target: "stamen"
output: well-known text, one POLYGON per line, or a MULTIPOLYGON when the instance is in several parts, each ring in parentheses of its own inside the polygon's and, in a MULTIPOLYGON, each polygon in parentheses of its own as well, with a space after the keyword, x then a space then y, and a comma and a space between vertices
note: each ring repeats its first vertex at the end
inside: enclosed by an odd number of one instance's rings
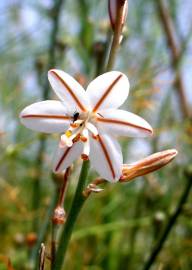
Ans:
POLYGON ((61 139, 59 145, 62 149, 63 148, 66 146, 70 147, 74 144, 73 143, 72 139, 66 136, 66 134, 65 134, 61 136, 61 139))
POLYGON ((98 130, 97 129, 92 123, 88 122, 87 124, 86 122, 86 128, 95 136, 99 135, 98 134, 98 130))
POLYGON ((82 132, 82 137, 86 139, 84 142, 84 146, 82 155, 81 156, 83 160, 87 160, 90 152, 90 146, 89 137, 89 133, 87 128, 84 128, 82 132))
POLYGON ((99 140, 99 136, 98 135, 96 136, 92 134, 92 138, 96 140, 99 140))
POLYGON ((89 134, 88 133, 88 129, 86 128, 84 128, 82 132, 82 136, 86 138, 88 138, 89 134))
POLYGON ((77 135, 79 140, 79 136, 78 136, 80 133, 82 128, 80 126, 83 121, 82 120, 78 120, 73 123, 74 124, 73 128, 71 125, 70 128, 65 132, 66 133, 61 136, 60 147, 65 147, 67 145, 69 147, 71 147, 73 144, 74 139, 76 139, 77 135))
POLYGON ((72 133, 72 131, 71 130, 67 130, 65 133, 65 135, 67 138, 71 137, 72 133))
POLYGON ((79 133, 73 140, 73 142, 75 142, 79 141, 80 137, 81 137, 79 133))

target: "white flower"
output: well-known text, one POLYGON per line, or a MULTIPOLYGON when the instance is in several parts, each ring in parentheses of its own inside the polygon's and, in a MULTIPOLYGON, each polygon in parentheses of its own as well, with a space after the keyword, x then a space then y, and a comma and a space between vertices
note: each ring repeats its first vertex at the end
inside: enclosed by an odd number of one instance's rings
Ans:
POLYGON ((51 86, 61 101, 49 100, 35 103, 25 108, 20 114, 21 122, 27 127, 34 130, 47 133, 62 133, 54 164, 54 172, 61 172, 71 165, 73 161, 80 156, 84 159, 89 158, 94 169, 105 179, 112 182, 118 181, 122 173, 122 166, 123 162, 121 149, 115 137, 118 135, 123 136, 144 136, 152 134, 152 128, 144 119, 132 113, 122 110, 116 109, 122 105, 128 96, 129 88, 129 82, 127 77, 120 72, 114 71, 108 72, 94 79, 88 86, 86 92, 79 83, 68 74, 60 70, 53 69, 49 71, 48 76, 51 86))

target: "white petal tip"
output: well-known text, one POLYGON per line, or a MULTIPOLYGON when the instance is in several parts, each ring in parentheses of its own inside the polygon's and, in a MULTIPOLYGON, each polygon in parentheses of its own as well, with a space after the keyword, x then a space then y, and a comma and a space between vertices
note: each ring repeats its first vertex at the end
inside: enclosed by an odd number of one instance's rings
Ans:
POLYGON ((166 150, 169 154, 171 158, 172 159, 176 157, 178 153, 179 152, 175 149, 168 149, 170 150, 166 150))
POLYGON ((48 71, 48 75, 53 73, 54 72, 58 71, 56 70, 58 69, 51 69, 48 71))
POLYGON ((152 136, 154 135, 154 132, 152 127, 151 126, 148 130, 149 135, 152 136))
POLYGON ((57 75, 57 73, 61 70, 55 69, 50 69, 48 72, 48 78, 53 77, 51 76, 57 75))
POLYGON ((144 136, 153 136, 154 134, 154 130, 153 129, 148 122, 144 120, 143 126, 142 124, 140 127, 142 131, 143 128, 144 136))

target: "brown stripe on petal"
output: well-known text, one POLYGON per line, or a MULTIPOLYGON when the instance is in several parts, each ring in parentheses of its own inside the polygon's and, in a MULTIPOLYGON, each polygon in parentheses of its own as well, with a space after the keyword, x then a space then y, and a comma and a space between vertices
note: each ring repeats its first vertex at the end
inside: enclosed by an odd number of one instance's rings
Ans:
POLYGON ((72 148, 73 147, 68 147, 64 152, 62 156, 57 164, 55 168, 55 171, 58 171, 61 165, 64 161, 67 156, 72 148))
POLYGON ((95 119, 99 122, 101 122, 111 124, 111 123, 113 124, 117 124, 131 127, 139 129, 142 131, 148 132, 152 134, 153 133, 151 129, 145 128, 131 123, 127 122, 114 119, 104 118, 104 117, 103 118, 99 118, 95 119))
POLYGON ((166 164, 172 160, 177 154, 177 151, 174 149, 170 149, 172 150, 167 150, 155 153, 135 163, 134 166, 139 167, 145 167, 145 168, 152 165, 156 166, 162 165, 162 166, 166 164))
POLYGON ((67 120, 71 120, 72 118, 72 117, 60 115, 56 115, 40 114, 27 114, 20 117, 25 118, 41 118, 52 119, 67 120))
POLYGON ((96 104, 94 108, 93 107, 93 112, 96 112, 101 105, 109 94, 113 89, 114 86, 116 85, 123 75, 121 73, 112 83, 106 90, 105 92, 96 104))
POLYGON ((74 100, 80 109, 84 112, 86 112, 86 109, 74 93, 73 91, 67 83, 53 70, 51 70, 51 72, 64 86, 67 90, 68 92, 74 100))
POLYGON ((171 150, 167 150, 153 154, 143 159, 132 164, 123 164, 122 168, 123 176, 120 181, 122 182, 126 182, 131 180, 139 176, 145 175, 157 170, 161 168, 166 165, 174 159, 177 154, 177 151, 174 149, 169 149, 171 150))
POLYGON ((113 177, 114 179, 115 177, 115 172, 113 167, 112 162, 110 158, 109 154, 104 143, 99 135, 97 136, 98 138, 98 142, 99 142, 101 147, 106 159, 108 164, 113 177))

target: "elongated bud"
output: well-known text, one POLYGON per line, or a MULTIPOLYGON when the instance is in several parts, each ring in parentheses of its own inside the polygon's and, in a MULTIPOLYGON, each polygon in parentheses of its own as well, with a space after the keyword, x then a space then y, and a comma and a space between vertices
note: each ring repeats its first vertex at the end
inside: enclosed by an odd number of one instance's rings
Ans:
POLYGON ((123 13, 121 21, 122 28, 124 26, 126 19, 128 11, 128 0, 108 0, 108 8, 110 20, 113 31, 115 30, 115 26, 117 18, 118 10, 118 9, 123 8, 123 13))
POLYGON ((124 164, 123 166, 122 173, 123 173, 121 178, 120 181, 121 182, 127 182, 137 177, 148 174, 149 173, 157 170, 166 165, 174 159, 177 154, 177 150, 173 149, 169 149, 171 150, 167 150, 153 154, 135 163, 131 164, 124 164))

